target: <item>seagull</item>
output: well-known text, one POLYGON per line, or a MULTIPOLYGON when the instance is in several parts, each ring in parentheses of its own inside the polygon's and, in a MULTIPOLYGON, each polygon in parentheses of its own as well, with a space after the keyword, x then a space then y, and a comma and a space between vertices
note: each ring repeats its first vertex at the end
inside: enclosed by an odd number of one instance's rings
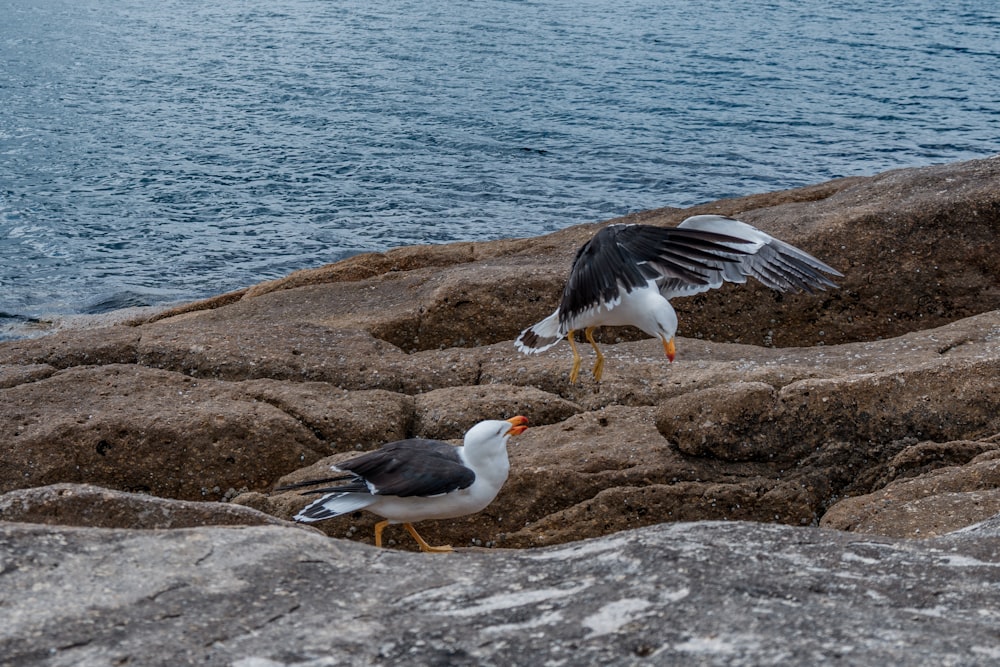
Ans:
POLYGON ((325 494, 303 508, 293 519, 302 522, 314 522, 365 509, 383 517, 375 526, 375 545, 382 547, 382 533, 387 525, 401 523, 424 552, 451 552, 452 546, 430 546, 419 534, 411 523, 426 520, 452 518, 479 512, 493 501, 508 477, 509 465, 506 446, 509 438, 528 429, 526 417, 517 416, 507 420, 490 420, 479 422, 464 435, 464 445, 457 447, 439 440, 407 439, 388 443, 375 450, 330 467, 342 475, 301 482, 276 489, 281 491, 334 482, 347 482, 342 485, 311 490, 303 494, 325 494))
POLYGON ((697 294, 720 286, 725 282, 744 283, 749 275, 773 290, 802 290, 810 293, 838 286, 823 274, 843 275, 811 255, 744 222, 719 215, 690 216, 674 229, 640 224, 612 224, 601 229, 577 252, 558 307, 551 315, 521 332, 514 345, 525 354, 541 353, 566 338, 572 349, 574 360, 569 380, 576 383, 582 361, 573 337, 580 328, 597 355, 592 375, 599 382, 605 359, 592 336, 596 327, 631 325, 660 340, 670 363, 675 359, 675 335, 679 321, 669 299, 697 294))

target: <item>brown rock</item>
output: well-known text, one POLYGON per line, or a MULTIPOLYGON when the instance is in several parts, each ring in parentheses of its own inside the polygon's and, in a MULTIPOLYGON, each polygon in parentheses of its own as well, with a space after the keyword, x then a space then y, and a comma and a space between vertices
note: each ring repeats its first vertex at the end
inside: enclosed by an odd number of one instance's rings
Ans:
POLYGON ((46 364, 31 364, 22 366, 0 366, 0 389, 12 387, 17 385, 42 379, 51 375, 56 372, 56 369, 46 364))
POLYGON ((505 419, 518 415, 526 416, 531 427, 560 422, 583 410, 580 406, 559 396, 531 387, 520 387, 508 385, 481 385, 470 387, 459 387, 434 390, 418 395, 415 399, 416 419, 413 431, 414 436, 441 439, 461 439, 467 430, 480 421, 488 419, 505 419))
POLYGON ((170 529, 217 525, 294 525, 245 506, 228 503, 179 501, 111 490, 89 485, 57 484, 48 486, 12 491, 0 496, 0 521, 37 523, 47 525, 142 529, 170 529))
POLYGON ((892 481, 919 476, 931 471, 944 467, 965 465, 982 454, 1000 449, 1000 443, 995 442, 973 441, 965 441, 937 442, 930 441, 918 443, 908 447, 890 460, 888 464, 885 477, 877 481, 877 485, 881 487, 892 481))
POLYGON ((471 266, 460 266, 441 274, 425 283, 423 305, 372 326, 371 333, 376 337, 391 343, 408 352, 456 347, 474 347, 515 338, 528 321, 546 316, 552 310, 540 305, 540 300, 526 301, 525 296, 550 289, 555 272, 514 271, 510 265, 479 262, 471 266))
POLYGON ((291 383, 265 379, 238 383, 238 388, 250 397, 270 404, 293 417, 313 432, 317 439, 324 443, 326 453, 366 449, 388 442, 405 438, 413 430, 414 412, 414 399, 408 395, 380 390, 345 391, 326 383, 311 382, 291 383))
POLYGON ((221 498, 228 488, 263 487, 280 475, 319 457, 322 447, 312 432, 291 416, 269 404, 251 399, 228 385, 131 365, 71 368, 41 380, 0 390, 0 443, 0 487, 2 491, 67 482, 98 485, 180 499, 221 498))
POLYGON ((416 270, 431 267, 446 267, 476 261, 478 244, 463 242, 439 246, 410 246, 393 249, 383 253, 364 253, 327 266, 298 271, 288 276, 253 286, 244 294, 249 298, 260 296, 269 292, 332 282, 354 282, 382 274, 416 270))
POLYGON ((602 490, 593 497, 568 509, 550 515, 505 538, 504 546, 541 546, 574 541, 589 535, 600 535, 673 521, 722 520, 748 519, 758 521, 789 523, 795 525, 812 523, 816 514, 809 503, 790 503, 788 498, 776 493, 774 483, 764 479, 729 484, 684 482, 633 487, 617 486, 602 490))
POLYGON ((140 332, 129 326, 120 325, 98 329, 66 330, 41 338, 3 342, 0 348, 0 365, 27 366, 43 364, 59 369, 90 365, 131 364, 137 361, 137 344, 140 338, 140 332))
POLYGON ((1000 357, 964 359, 945 358, 904 369, 834 378, 799 380, 777 391, 763 383, 731 385, 699 391, 665 402, 661 409, 658 425, 664 436, 676 442, 681 451, 696 456, 712 456, 728 460, 798 459, 830 441, 854 442, 861 446, 913 438, 946 441, 975 433, 1000 431, 1000 413, 997 409, 1000 392, 1000 357))
POLYGON ((993 450, 974 459, 967 465, 942 468, 914 478, 896 481, 874 493, 845 499, 834 505, 823 517, 821 526, 842 530, 897 537, 934 537, 1000 514, 1000 450, 993 450))
POLYGON ((778 398, 775 388, 763 382, 739 382, 687 393, 667 401, 662 405, 657 422, 658 429, 665 438, 677 444, 681 451, 694 456, 712 456, 731 461, 762 460, 785 457, 785 451, 775 450, 776 438, 775 427, 769 423, 774 421, 778 398))
MULTIPOLYGON (((843 271, 842 289, 816 295, 777 295, 753 285, 729 287, 675 303, 682 321, 677 360, 670 365, 656 343, 627 328, 601 332, 602 347, 609 360, 600 386, 589 377, 590 349, 580 383, 568 383, 569 352, 564 345, 538 356, 520 356, 510 342, 517 332, 554 309, 575 251, 601 225, 580 225, 538 238, 405 249, 357 257, 163 313, 143 323, 60 332, 37 340, 0 342, 0 490, 67 482, 89 483, 183 499, 217 498, 246 487, 239 501, 287 518, 305 500, 297 494, 265 495, 277 481, 303 474, 309 466, 416 433, 452 438, 483 417, 524 412, 534 425, 511 445, 512 477, 496 502, 477 516, 427 526, 429 540, 526 546, 595 535, 633 525, 692 518, 813 522, 845 495, 865 495, 909 476, 921 480, 943 464, 971 467, 975 447, 935 449, 940 443, 981 442, 999 431, 1000 257, 991 250, 1000 215, 1000 158, 839 180, 807 188, 632 215, 620 221, 669 225, 697 212, 735 215, 811 252, 843 271)), ((371 516, 361 513, 322 524, 327 533, 370 539, 371 516)), ((971 477, 959 477, 954 493, 979 493, 971 477)))

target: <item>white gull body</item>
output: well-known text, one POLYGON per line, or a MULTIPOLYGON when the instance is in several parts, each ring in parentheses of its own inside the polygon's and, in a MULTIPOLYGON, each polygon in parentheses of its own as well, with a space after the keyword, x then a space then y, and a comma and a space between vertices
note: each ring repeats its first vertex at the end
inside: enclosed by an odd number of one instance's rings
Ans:
POLYGON ((305 492, 324 495, 302 509, 294 518, 302 522, 313 522, 364 509, 385 518, 376 527, 376 544, 381 547, 381 534, 386 525, 402 523, 425 551, 448 551, 451 547, 429 547, 410 525, 418 521, 459 517, 478 512, 487 507, 497 496, 509 474, 508 439, 526 430, 527 419, 519 416, 506 420, 489 420, 478 423, 465 434, 463 445, 456 447, 438 440, 411 439, 389 443, 377 450, 332 466, 337 476, 297 483, 279 490, 295 489, 333 482, 347 482, 340 485, 305 492))
POLYGON ((581 328, 598 356, 593 371, 595 379, 601 379, 604 358, 592 337, 595 327, 631 325, 660 340, 670 361, 674 358, 674 339, 679 321, 670 299, 716 289, 726 282, 743 283, 752 275, 769 288, 781 291, 795 289, 811 292, 837 286, 822 273, 840 276, 839 272, 811 255, 744 222, 722 216, 702 215, 688 218, 675 228, 664 228, 647 225, 609 225, 600 231, 577 252, 558 308, 551 315, 521 332, 514 345, 525 354, 541 353, 567 338, 573 350, 574 362, 569 381, 576 382, 580 360, 572 335, 581 328))

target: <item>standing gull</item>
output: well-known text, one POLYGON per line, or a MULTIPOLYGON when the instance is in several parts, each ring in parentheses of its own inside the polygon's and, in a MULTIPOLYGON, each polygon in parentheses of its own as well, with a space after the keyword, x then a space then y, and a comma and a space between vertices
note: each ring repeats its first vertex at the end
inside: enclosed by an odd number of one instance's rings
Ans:
POLYGON ((751 275, 770 289, 815 291, 837 286, 821 272, 837 276, 842 274, 809 254, 741 221, 717 215, 702 215, 689 217, 674 229, 638 224, 614 224, 603 228, 577 252, 557 310, 549 316, 521 332, 514 345, 525 354, 540 353, 566 338, 575 356, 569 380, 575 383, 582 361, 574 341, 574 331, 581 329, 596 353, 593 377, 600 381, 605 358, 592 337, 596 327, 632 325, 661 341, 669 361, 674 361, 677 316, 668 299, 688 296, 719 287, 725 282, 742 283, 751 275))
POLYGON ((387 443, 379 449, 331 466, 333 471, 344 474, 326 478, 301 482, 276 489, 281 491, 334 482, 346 482, 342 485, 306 491, 305 494, 325 494, 301 510, 293 519, 302 522, 313 522, 364 509, 384 517, 375 527, 375 545, 381 547, 382 533, 387 525, 401 523, 424 552, 447 552, 453 550, 451 546, 430 546, 417 532, 411 523, 424 520, 453 518, 479 512, 493 501, 508 477, 509 465, 506 446, 509 438, 526 430, 528 420, 521 415, 507 420, 489 420, 478 423, 465 434, 463 445, 457 447, 438 440, 409 439, 387 443))

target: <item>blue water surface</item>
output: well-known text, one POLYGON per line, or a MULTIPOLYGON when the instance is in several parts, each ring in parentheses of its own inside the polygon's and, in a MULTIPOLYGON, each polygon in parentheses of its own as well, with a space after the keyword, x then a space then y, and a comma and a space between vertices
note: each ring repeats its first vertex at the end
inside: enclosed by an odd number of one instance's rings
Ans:
POLYGON ((528 236, 650 208, 678 206, 904 167, 983 157, 1000 151, 1000 3, 990 0, 921 1, 731 0, 390 0, 216 0, 0 0, 0 325, 53 314, 97 312, 130 305, 157 304, 217 294, 363 251, 413 244, 528 236))

